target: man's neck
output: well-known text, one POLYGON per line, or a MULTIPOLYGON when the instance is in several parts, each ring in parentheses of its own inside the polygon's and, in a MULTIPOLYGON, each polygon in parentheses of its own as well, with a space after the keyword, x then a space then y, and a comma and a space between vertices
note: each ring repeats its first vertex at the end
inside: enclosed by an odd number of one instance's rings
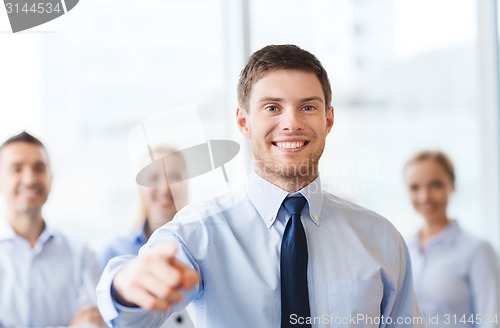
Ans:
POLYGON ((8 216, 7 216, 9 223, 15 232, 15 233, 28 241, 32 247, 34 247, 45 226, 44 222, 42 218, 40 210, 20 213, 13 210, 8 210, 8 216))
POLYGON ((291 177, 283 176, 278 176, 275 174, 267 172, 264 170, 260 170, 257 168, 255 168, 255 172, 261 177, 269 182, 286 191, 290 193, 296 192, 302 189, 308 185, 317 178, 318 174, 307 176, 295 176, 291 177))

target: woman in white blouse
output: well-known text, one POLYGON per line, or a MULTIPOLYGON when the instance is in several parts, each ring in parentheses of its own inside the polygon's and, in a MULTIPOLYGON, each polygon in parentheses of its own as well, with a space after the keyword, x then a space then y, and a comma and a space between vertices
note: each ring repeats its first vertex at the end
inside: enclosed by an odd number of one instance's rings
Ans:
POLYGON ((448 201, 455 189, 455 174, 453 164, 445 153, 438 151, 425 151, 418 153, 408 160, 404 168, 404 177, 413 207, 423 217, 423 226, 408 243, 412 262, 416 294, 429 327, 500 327, 498 267, 496 255, 491 246, 487 243, 462 230, 457 221, 450 219, 447 213, 448 201))

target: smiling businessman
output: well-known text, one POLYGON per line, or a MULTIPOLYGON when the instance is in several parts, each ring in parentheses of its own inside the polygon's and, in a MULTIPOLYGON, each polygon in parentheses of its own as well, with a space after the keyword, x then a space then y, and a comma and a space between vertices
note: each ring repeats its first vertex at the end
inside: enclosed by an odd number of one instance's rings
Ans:
POLYGON ((319 160, 324 150, 326 138, 334 123, 330 84, 325 69, 314 55, 293 45, 272 45, 255 52, 241 73, 238 88, 239 106, 236 113, 238 127, 249 142, 254 159, 252 172, 245 188, 200 204, 191 204, 177 214, 173 221, 158 229, 136 258, 118 258, 110 262, 102 276, 98 289, 99 307, 108 324, 123 327, 152 327, 160 325, 170 313, 187 306, 197 327, 389 327, 423 327, 420 311, 415 298, 407 249, 400 235, 388 221, 375 213, 338 198, 322 189, 318 171, 319 160))
POLYGON ((83 325, 101 328, 104 324, 95 303, 95 294, 93 290, 96 286, 100 271, 96 256, 87 246, 71 237, 58 231, 47 222, 42 214, 42 209, 50 194, 52 183, 52 172, 46 147, 37 139, 25 131, 10 138, 0 145, 0 192, 5 202, 5 213, 0 214, 0 282, 0 327, 74 327, 83 325))

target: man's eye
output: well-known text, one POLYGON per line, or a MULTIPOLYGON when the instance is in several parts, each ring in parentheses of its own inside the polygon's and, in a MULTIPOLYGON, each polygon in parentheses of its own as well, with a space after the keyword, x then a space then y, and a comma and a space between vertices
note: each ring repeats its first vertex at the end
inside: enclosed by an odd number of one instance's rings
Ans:
POLYGON ((264 109, 268 112, 274 112, 278 111, 278 108, 275 106, 266 106, 264 109))
POLYGON ((150 174, 148 178, 150 182, 158 182, 158 181, 160 177, 160 175, 156 173, 152 173, 154 174, 150 174))
POLYGON ((37 173, 44 173, 46 171, 46 167, 43 165, 37 165, 34 167, 34 171, 37 173))
POLYGON ((12 168, 11 166, 11 171, 14 173, 20 173, 22 171, 22 167, 20 166, 13 166, 12 168))
POLYGON ((443 183, 441 181, 437 180, 431 182, 431 187, 437 189, 439 189, 443 187, 443 183))
POLYGON ((315 110, 315 107, 313 106, 304 106, 303 109, 305 111, 311 111, 315 110))

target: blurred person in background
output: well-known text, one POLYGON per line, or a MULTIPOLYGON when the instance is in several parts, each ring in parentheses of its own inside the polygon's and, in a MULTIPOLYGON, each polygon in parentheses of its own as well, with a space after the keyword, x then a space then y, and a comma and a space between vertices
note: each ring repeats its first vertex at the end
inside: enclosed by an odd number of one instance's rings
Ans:
MULTIPOLYGON (((140 204, 139 215, 132 232, 122 236, 118 236, 107 243, 100 255, 100 261, 103 269, 111 258, 123 255, 137 255, 139 250, 147 241, 156 229, 171 221, 177 212, 188 203, 188 190, 186 178, 186 165, 183 155, 170 146, 160 146, 153 149, 153 157, 159 161, 161 157, 161 165, 153 165, 142 177, 142 183, 148 186, 138 185, 140 204)), ((194 327, 185 309, 173 314, 162 327, 194 327)), ((144 157, 141 167, 147 167, 149 156, 144 157)))
POLYGON ((2 284, 0 291, 0 327, 54 327, 71 326, 100 327, 105 326, 95 304, 95 287, 99 278, 99 265, 95 254, 83 244, 53 229, 42 217, 42 208, 46 201, 51 190, 52 176, 48 154, 43 144, 36 138, 25 131, 6 140, 0 147, 0 191, 5 200, 5 212, 0 221, 0 280, 2 284))
POLYGON ((408 245, 412 262, 414 278, 414 285, 421 308, 429 326, 434 327, 498 327, 500 323, 498 266, 495 252, 488 243, 473 236, 462 229, 456 220, 450 218, 447 212, 447 206, 451 195, 455 190, 455 172, 452 162, 446 154, 440 151, 423 150, 411 157, 404 166, 404 178, 412 204, 423 220, 423 225, 416 235, 408 241, 408 245))

